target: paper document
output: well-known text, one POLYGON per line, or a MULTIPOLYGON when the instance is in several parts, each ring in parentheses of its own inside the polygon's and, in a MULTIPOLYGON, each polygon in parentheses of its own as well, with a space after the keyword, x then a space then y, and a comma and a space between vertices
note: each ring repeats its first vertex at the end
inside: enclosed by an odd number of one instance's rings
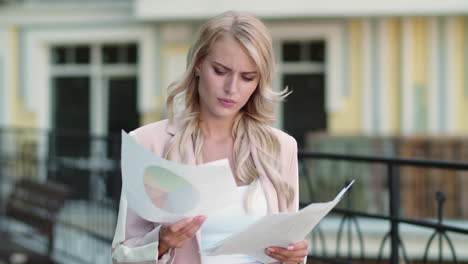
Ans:
POLYGON ((227 159, 199 165, 185 165, 159 158, 136 142, 131 136, 122 131, 121 167, 122 171, 122 188, 129 207, 145 220, 156 222, 174 222, 186 217, 191 217, 201 214, 205 215, 212 211, 220 209, 227 203, 235 201, 237 196, 236 184, 227 159))
POLYGON ((211 248, 207 249, 204 253, 212 256, 228 254, 243 254, 248 255, 262 262, 267 263, 276 261, 264 253, 265 248, 272 246, 287 247, 291 244, 303 240, 306 236, 319 222, 340 200, 344 194, 354 182, 354 180, 343 189, 332 201, 324 203, 317 203, 311 204, 296 213, 282 213, 267 215, 251 225, 241 232, 230 236, 211 248))

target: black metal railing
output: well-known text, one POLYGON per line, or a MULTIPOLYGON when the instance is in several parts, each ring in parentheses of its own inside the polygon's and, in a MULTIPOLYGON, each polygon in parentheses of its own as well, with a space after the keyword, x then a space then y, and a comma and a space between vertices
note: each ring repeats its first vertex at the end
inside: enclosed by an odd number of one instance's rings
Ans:
POLYGON ((28 129, 0 128, 0 220, 5 221, 2 217, 4 210, 4 202, 15 181, 23 177, 36 179, 42 181, 55 181, 69 186, 72 192, 72 196, 65 204, 55 228, 55 244, 54 255, 59 263, 67 263, 71 261, 80 263, 110 263, 110 246, 115 228, 121 184, 120 167, 120 136, 99 136, 67 131, 51 131, 35 129, 28 129))
MULTIPOLYGON (((322 223, 314 229, 309 238, 311 242, 310 259, 323 262, 336 263, 380 263, 419 262, 423 263, 438 262, 462 263, 468 261, 461 256, 460 245, 453 242, 451 238, 452 234, 460 234, 468 238, 468 228, 462 216, 449 216, 460 220, 463 225, 451 225, 447 215, 442 215, 448 203, 456 197, 448 189, 438 194, 436 208, 425 216, 433 215, 434 221, 426 217, 413 216, 405 206, 411 202, 401 195, 401 190, 405 191, 407 179, 418 173, 424 178, 438 178, 442 179, 453 176, 431 172, 433 170, 456 171, 460 178, 468 178, 468 164, 459 162, 435 161, 305 152, 299 152, 301 205, 326 200, 349 180, 356 178, 356 182, 340 204, 331 212, 339 225, 326 231, 326 222, 331 218, 327 216, 322 223), (421 243, 423 247, 419 255, 406 251, 401 229, 402 224, 427 228, 431 233, 421 243), (365 220, 389 222, 389 232, 379 231, 380 241, 375 253, 369 254, 372 250, 366 247, 366 233, 370 227, 361 223, 365 220), (411 171, 407 172, 408 168, 423 168, 432 170, 427 172, 411 171), (447 258, 443 252, 447 244, 451 257, 447 258), (436 258, 430 251, 438 243, 436 258), (391 253, 386 255, 385 248, 391 253)), ((110 256, 110 246, 115 225, 121 180, 119 164, 120 152, 120 136, 95 136, 87 134, 29 129, 0 129, 0 205, 14 180, 21 176, 62 182, 70 185, 75 192, 74 197, 67 204, 58 229, 57 250, 59 256, 83 263, 108 263, 110 256), (77 243, 84 240, 83 245, 77 243)), ((463 185, 458 189, 463 192, 463 185)))
MULTIPOLYGON (((370 257, 365 255, 367 251, 364 247, 363 231, 359 224, 359 218, 365 218, 388 221, 391 229, 382 238, 378 252, 376 262, 381 264, 383 257, 383 249, 388 240, 390 240, 390 252, 389 261, 393 264, 398 263, 401 259, 406 263, 416 262, 429 263, 429 249, 437 236, 438 247, 437 258, 431 262, 443 263, 443 244, 447 242, 451 257, 447 263, 460 263, 452 241, 447 232, 465 235, 468 239, 468 220, 463 227, 443 224, 443 208, 445 200, 445 194, 441 191, 436 193, 437 209, 437 222, 425 219, 417 219, 410 217, 401 217, 402 203, 400 195, 401 185, 400 171, 402 167, 413 167, 464 172, 468 172, 468 163, 414 159, 386 158, 366 156, 308 152, 301 152, 299 156, 301 167, 300 174, 305 186, 307 186, 309 195, 313 198, 316 190, 313 185, 314 173, 310 173, 310 167, 324 161, 338 163, 342 162, 386 166, 386 173, 381 173, 385 170, 380 170, 380 175, 371 175, 371 177, 386 176, 386 183, 389 197, 387 214, 351 210, 352 204, 352 196, 344 198, 346 202, 344 208, 337 208, 332 211, 342 216, 336 238, 336 256, 329 255, 324 249, 326 239, 320 226, 313 231, 311 235, 312 246, 310 258, 332 263, 363 263, 370 257), (401 238, 400 223, 433 229, 433 233, 425 244, 425 248, 421 259, 409 256, 401 238), (340 247, 344 228, 348 229, 348 257, 341 257, 340 247), (354 226, 356 239, 359 248, 357 256, 351 253, 352 241, 352 230, 354 226), (322 251, 315 250, 318 245, 322 245, 322 251)), ((350 179, 353 175, 352 169, 344 172, 344 177, 350 179)), ((468 245, 458 245, 463 248, 468 251, 468 245)), ((300 205, 305 206, 312 199, 300 205)), ((421 174, 421 177, 434 176, 421 174)), ((468 177, 468 173, 462 176, 468 177)))

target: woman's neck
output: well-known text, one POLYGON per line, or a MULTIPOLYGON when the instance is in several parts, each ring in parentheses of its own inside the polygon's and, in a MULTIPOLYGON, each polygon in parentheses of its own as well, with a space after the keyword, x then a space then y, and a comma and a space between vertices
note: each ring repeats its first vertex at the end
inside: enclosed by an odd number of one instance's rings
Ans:
POLYGON ((200 124, 201 129, 203 134, 205 138, 210 138, 214 140, 221 140, 226 139, 232 137, 232 128, 234 121, 233 119, 228 119, 226 118, 222 119, 206 118, 202 118, 200 124))

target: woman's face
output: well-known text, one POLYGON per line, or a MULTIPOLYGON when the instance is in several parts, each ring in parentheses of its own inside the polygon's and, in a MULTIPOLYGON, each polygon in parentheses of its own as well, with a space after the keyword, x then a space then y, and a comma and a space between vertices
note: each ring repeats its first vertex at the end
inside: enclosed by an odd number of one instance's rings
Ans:
POLYGON ((212 49, 196 68, 196 71, 199 76, 198 90, 200 99, 200 114, 202 118, 213 118, 218 119, 233 118, 247 102, 250 97, 257 87, 260 77, 255 63, 244 48, 234 39, 226 36, 219 39, 214 43, 212 49))

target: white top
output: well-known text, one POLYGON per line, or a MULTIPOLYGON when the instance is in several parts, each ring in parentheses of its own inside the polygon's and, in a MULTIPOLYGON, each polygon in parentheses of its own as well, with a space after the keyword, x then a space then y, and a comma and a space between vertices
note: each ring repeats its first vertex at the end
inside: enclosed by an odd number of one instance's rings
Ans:
POLYGON ((266 199, 263 190, 259 184, 258 189, 253 195, 251 206, 251 211, 248 215, 244 208, 244 201, 249 185, 245 186, 241 186, 237 188, 239 193, 238 198, 235 202, 213 213, 207 215, 207 218, 201 228, 201 244, 203 264, 217 264, 221 263, 226 264, 255 263, 261 263, 248 256, 239 254, 230 255, 206 256, 203 252, 203 250, 211 247, 220 241, 226 238, 230 235, 241 231, 263 216, 268 212, 266 199))

